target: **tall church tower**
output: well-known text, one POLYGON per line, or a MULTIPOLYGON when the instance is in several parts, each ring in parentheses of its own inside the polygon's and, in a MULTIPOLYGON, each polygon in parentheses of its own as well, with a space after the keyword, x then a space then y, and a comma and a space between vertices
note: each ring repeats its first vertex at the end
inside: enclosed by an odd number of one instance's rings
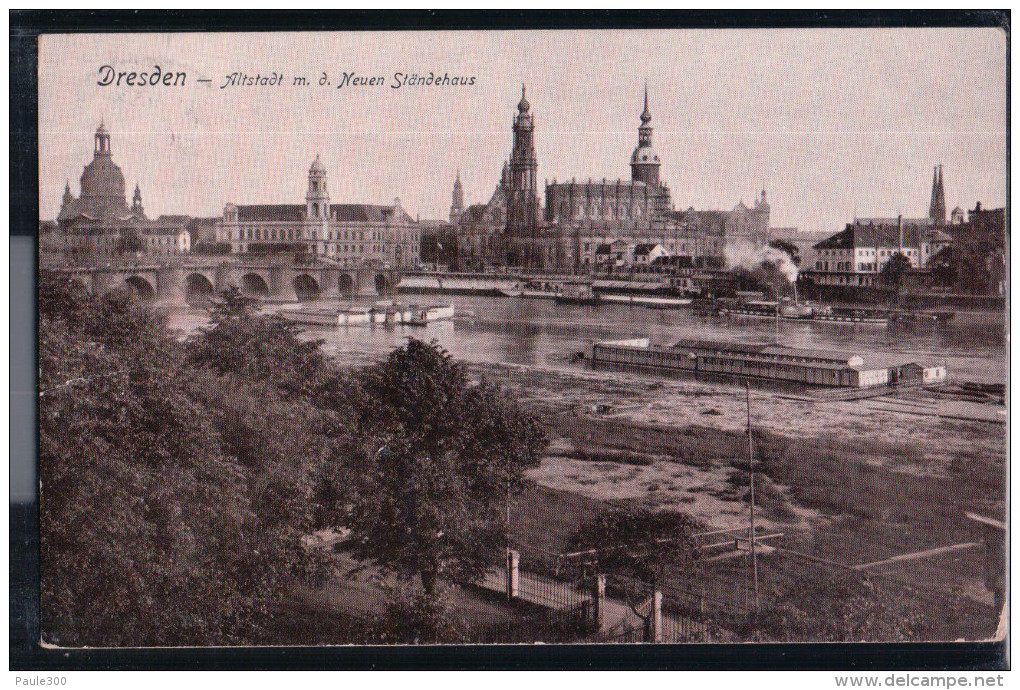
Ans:
POLYGON ((327 219, 329 215, 329 196, 327 188, 327 173, 318 153, 308 172, 308 188, 306 196, 306 219, 311 221, 327 219))
POLYGON ((464 193, 458 170, 456 179, 453 187, 452 200, 449 217, 450 224, 456 226, 464 209, 464 193))
POLYGON ((633 181, 642 182, 652 187, 657 187, 659 182, 660 159, 652 147, 652 135, 653 129, 650 123, 652 118, 648 103, 648 92, 646 83, 644 97, 644 109, 640 117, 641 123, 638 130, 639 138, 638 146, 632 154, 631 163, 633 181))
POLYGON ((518 113, 513 122, 514 142, 509 167, 509 176, 507 188, 507 235, 512 256, 508 256, 508 264, 526 265, 539 267, 535 250, 537 243, 538 203, 537 190, 537 161, 534 148, 534 123, 523 85, 522 97, 518 105, 518 113))
POLYGON ((942 172, 942 164, 935 167, 933 178, 933 183, 931 201, 929 211, 929 217, 933 222, 935 226, 940 228, 945 226, 946 220, 946 208, 942 172))

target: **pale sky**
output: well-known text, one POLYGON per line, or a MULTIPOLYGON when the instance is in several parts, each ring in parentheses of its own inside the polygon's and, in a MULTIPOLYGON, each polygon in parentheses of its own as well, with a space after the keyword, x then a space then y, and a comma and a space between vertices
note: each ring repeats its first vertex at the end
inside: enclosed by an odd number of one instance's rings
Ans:
POLYGON ((66 178, 77 197, 82 167, 92 159, 93 134, 102 118, 111 132, 114 160, 125 173, 129 198, 137 180, 147 214, 221 215, 224 203, 304 203, 309 164, 321 153, 333 203, 391 203, 396 196, 412 217, 447 218, 454 176, 460 170, 467 204, 487 202, 512 146, 511 126, 523 81, 535 120, 539 184, 546 180, 630 178, 629 157, 635 146, 645 80, 649 86, 655 147, 677 208, 732 208, 740 199, 749 205, 763 186, 767 189, 774 227, 796 226, 805 231, 836 232, 855 216, 927 215, 933 165, 943 163, 947 207, 1003 206, 1006 198, 1006 45, 1004 32, 992 29, 766 30, 420 32, 229 34, 107 34, 41 37, 39 60, 40 207, 42 219, 56 217, 66 178), (99 68, 106 63, 123 72, 186 71, 185 87, 98 86, 99 68), (475 77, 474 86, 391 88, 395 73, 475 77), (229 72, 272 74, 283 72, 283 86, 220 88, 229 72), (384 87, 336 87, 343 71, 386 78, 384 87), (305 76, 313 86, 292 86, 294 76, 305 76), (332 85, 317 86, 324 71, 332 85))

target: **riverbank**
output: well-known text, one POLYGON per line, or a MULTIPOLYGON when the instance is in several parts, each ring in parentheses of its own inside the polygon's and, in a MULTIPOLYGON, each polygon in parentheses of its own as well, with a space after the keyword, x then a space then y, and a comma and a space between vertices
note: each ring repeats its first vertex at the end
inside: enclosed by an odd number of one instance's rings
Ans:
MULTIPOLYGON (((1005 508, 1005 427, 976 419, 922 418, 894 407, 885 410, 855 402, 823 402, 788 399, 768 392, 751 391, 751 416, 761 483, 758 521, 765 529, 782 532, 804 552, 849 565, 874 562, 892 556, 978 540, 966 510, 1002 519, 1005 508)), ((564 372, 527 367, 468 364, 473 376, 495 378, 516 392, 524 404, 543 418, 552 443, 540 466, 528 474, 539 485, 603 501, 630 501, 653 508, 686 511, 707 526, 722 529, 746 526, 749 517, 746 499, 746 412, 743 389, 685 381, 655 380, 613 372, 564 372)), ((909 563, 894 574, 925 590, 960 591, 975 605, 989 606, 992 594, 984 587, 983 559, 978 554, 967 552, 909 563)))

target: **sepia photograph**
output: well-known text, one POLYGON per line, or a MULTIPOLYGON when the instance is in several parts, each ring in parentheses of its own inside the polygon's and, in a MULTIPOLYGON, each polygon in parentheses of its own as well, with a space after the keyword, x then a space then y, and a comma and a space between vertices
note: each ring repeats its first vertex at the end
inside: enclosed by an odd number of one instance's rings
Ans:
POLYGON ((37 280, 39 644, 60 649, 266 646, 979 642, 1004 640, 1008 632, 1007 362, 1009 345, 1008 32, 998 27, 88 33, 44 34, 38 38, 38 213, 37 280))

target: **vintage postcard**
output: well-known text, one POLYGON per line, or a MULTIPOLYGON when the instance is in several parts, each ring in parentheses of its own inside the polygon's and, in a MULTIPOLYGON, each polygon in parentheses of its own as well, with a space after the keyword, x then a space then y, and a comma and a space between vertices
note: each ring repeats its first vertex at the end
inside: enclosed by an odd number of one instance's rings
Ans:
POLYGON ((1006 367, 1008 343, 1007 33, 994 27, 887 29, 619 30, 49 34, 38 42, 40 626, 44 645, 67 647, 584 643, 908 642, 996 640, 1006 635, 1006 367))

